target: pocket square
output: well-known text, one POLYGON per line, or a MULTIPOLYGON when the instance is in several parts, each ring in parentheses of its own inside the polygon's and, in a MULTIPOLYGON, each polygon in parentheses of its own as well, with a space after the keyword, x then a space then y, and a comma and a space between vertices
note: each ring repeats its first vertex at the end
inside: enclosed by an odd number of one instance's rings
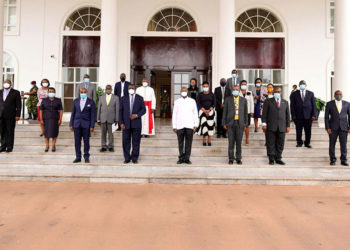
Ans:
POLYGON ((87 107, 91 107, 90 103, 89 105, 88 103, 87 107))

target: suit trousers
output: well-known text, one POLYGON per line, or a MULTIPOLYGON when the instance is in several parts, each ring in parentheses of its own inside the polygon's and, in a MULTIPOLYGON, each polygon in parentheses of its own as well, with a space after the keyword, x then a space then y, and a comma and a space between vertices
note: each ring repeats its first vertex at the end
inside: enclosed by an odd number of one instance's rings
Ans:
POLYGON ((0 122, 1 130, 1 149, 13 150, 14 144, 15 128, 16 124, 16 120, 14 119, 1 119, 0 122))
POLYGON ((347 141, 348 133, 347 131, 343 131, 340 129, 334 131, 332 129, 332 133, 329 136, 329 153, 330 159, 331 161, 335 161, 337 160, 335 154, 335 148, 338 137, 339 137, 341 153, 341 162, 346 162, 347 160, 347 141))
POLYGON ((76 158, 81 159, 82 155, 81 150, 81 141, 83 138, 84 144, 84 159, 89 159, 90 155, 89 153, 90 147, 90 128, 85 128, 77 127, 79 128, 74 128, 75 144, 76 158))
POLYGON ((228 150, 229 160, 232 161, 236 160, 239 161, 242 159, 242 140, 244 131, 244 127, 240 127, 238 121, 234 121, 234 125, 229 127, 228 128, 228 137, 229 143, 228 150), (234 152, 236 146, 236 158, 234 152))
POLYGON ((310 144, 311 138, 312 124, 312 120, 310 119, 297 119, 295 120, 296 132, 296 136, 297 144, 299 145, 303 145, 304 142, 305 146, 311 145, 310 144), (305 141, 303 142, 302 137, 302 132, 304 128, 305 136, 305 141))
POLYGON ((284 149, 285 139, 285 131, 281 132, 278 130, 274 132, 274 131, 267 130, 266 133, 266 140, 267 154, 270 160, 281 160, 282 158, 282 153, 284 149))
POLYGON ((194 133, 193 129, 186 128, 182 128, 184 129, 177 130, 178 143, 179 151, 179 160, 186 161, 190 160, 192 145, 193 137, 193 133, 194 133))
POLYGON ((107 149, 113 149, 114 147, 114 137, 112 131, 112 123, 107 123, 107 122, 105 123, 101 123, 101 142, 102 148, 107 149), (107 147, 107 142, 106 137, 108 132, 108 145, 107 147))
POLYGON ((220 107, 217 111, 217 134, 219 135, 226 136, 226 131, 223 127, 222 123, 223 113, 223 109, 220 109, 220 107))
POLYGON ((139 157, 140 150, 141 136, 141 128, 132 128, 128 129, 123 130, 122 138, 123 148, 124 157, 125 161, 131 161, 129 160, 137 161, 139 157), (131 145, 132 143, 132 151, 130 156, 131 145))

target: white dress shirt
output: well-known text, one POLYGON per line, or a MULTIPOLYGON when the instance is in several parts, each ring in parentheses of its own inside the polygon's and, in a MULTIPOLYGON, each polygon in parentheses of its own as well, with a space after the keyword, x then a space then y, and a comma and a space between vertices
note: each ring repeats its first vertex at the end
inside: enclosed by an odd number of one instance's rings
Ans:
POLYGON ((187 98, 180 97, 179 99, 175 101, 172 118, 173 128, 174 129, 180 130, 181 129, 186 128, 190 129, 197 128, 199 123, 198 112, 196 102, 192 98, 186 97, 187 98))
POLYGON ((6 101, 6 99, 8 95, 11 90, 11 87, 7 89, 4 88, 3 91, 3 101, 6 101))
POLYGON ((124 95, 124 90, 125 82, 121 82, 121 97, 125 96, 124 95))
POLYGON ((80 108, 82 112, 84 110, 87 98, 83 99, 84 98, 80 98, 80 108))

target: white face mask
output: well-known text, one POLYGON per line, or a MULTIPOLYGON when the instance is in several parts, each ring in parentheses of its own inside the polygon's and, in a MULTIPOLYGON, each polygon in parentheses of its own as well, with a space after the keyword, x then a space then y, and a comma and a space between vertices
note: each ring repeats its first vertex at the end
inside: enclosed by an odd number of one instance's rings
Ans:
POLYGON ((181 96, 185 98, 186 96, 187 98, 188 93, 186 92, 181 92, 181 96))
POLYGON ((43 87, 48 87, 48 83, 45 82, 43 83, 42 84, 43 87))
POLYGON ((246 85, 242 85, 241 88, 241 90, 246 90, 247 88, 247 86, 246 85))
POLYGON ((10 84, 8 83, 4 83, 4 85, 3 85, 5 89, 6 89, 10 88, 10 84))
POLYGON ((129 94, 133 95, 135 92, 135 90, 134 89, 130 89, 128 90, 129 94))
POLYGON ((148 85, 148 82, 144 82, 141 84, 145 87, 149 86, 148 85))

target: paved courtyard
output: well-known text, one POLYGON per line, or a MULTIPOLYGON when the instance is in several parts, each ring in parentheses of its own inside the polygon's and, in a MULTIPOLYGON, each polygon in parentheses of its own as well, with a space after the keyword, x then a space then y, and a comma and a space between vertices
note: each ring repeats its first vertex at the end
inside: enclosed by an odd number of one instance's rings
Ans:
POLYGON ((0 182, 0 249, 163 249, 308 249, 350 249, 350 187, 298 186, 221 186, 199 185, 139 185, 117 184, 68 183, 19 182, 0 182))

